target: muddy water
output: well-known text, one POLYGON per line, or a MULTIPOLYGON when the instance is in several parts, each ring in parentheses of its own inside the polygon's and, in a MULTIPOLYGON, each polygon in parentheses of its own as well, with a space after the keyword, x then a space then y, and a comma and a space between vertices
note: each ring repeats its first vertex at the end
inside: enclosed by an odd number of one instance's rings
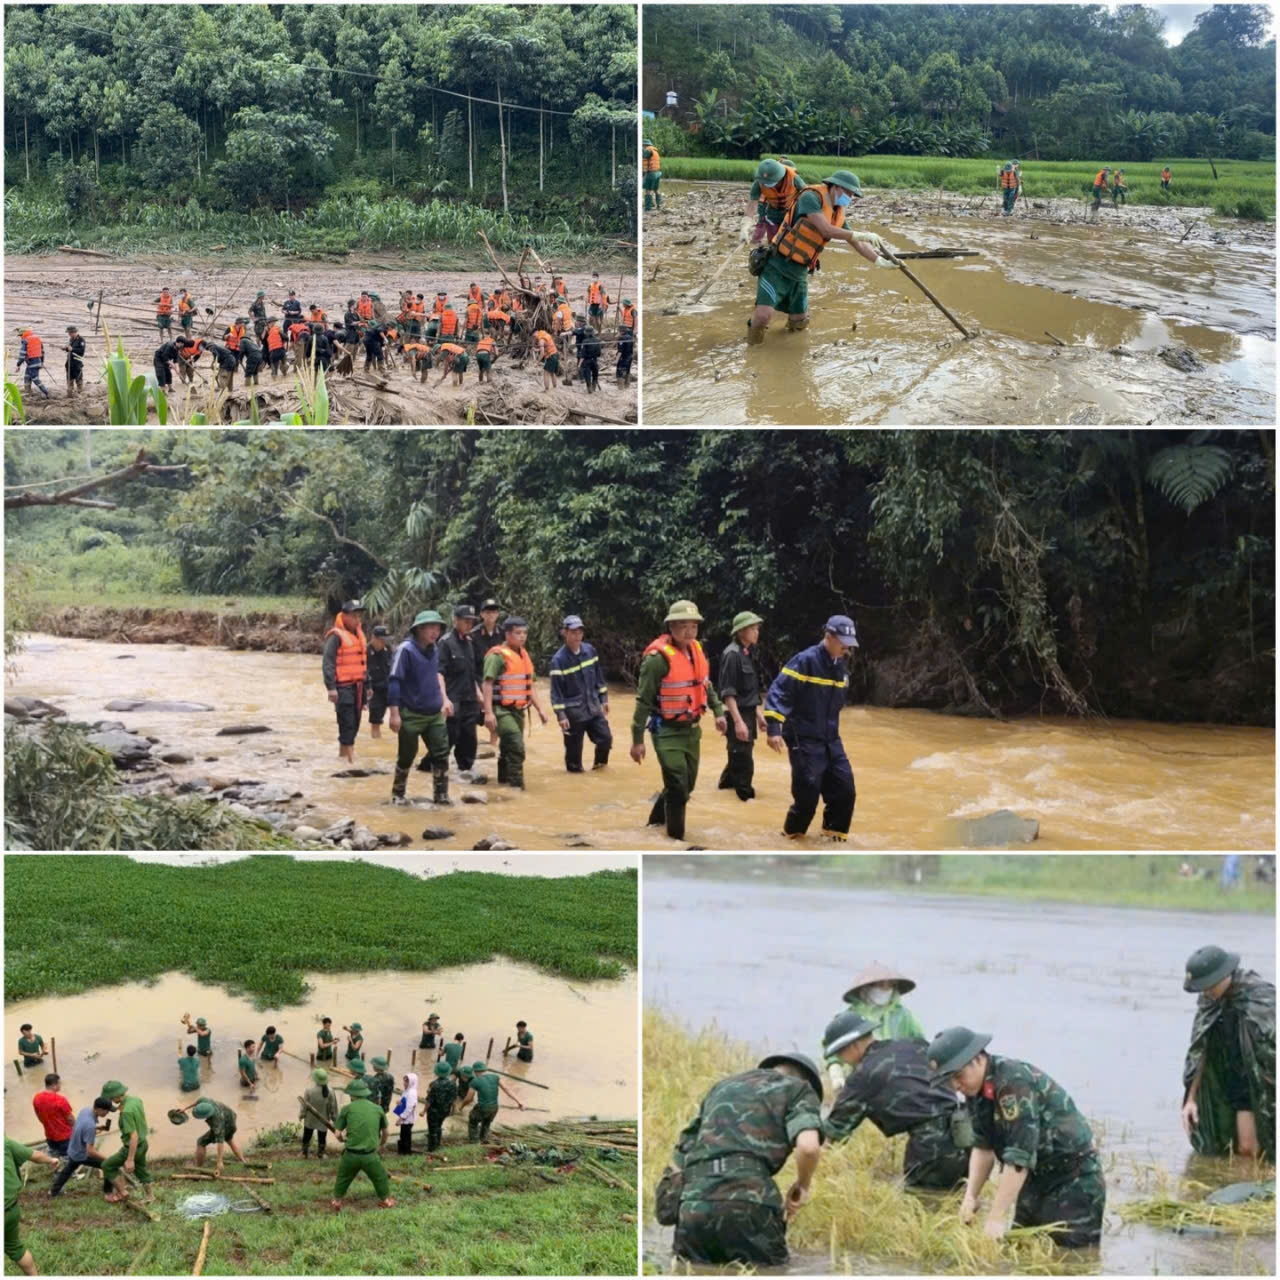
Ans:
MULTIPOLYGON (((763 1046, 761 1027, 769 1027, 769 1044, 812 1053, 853 972, 873 957, 899 965, 919 984, 906 1001, 930 1035, 957 1021, 995 1034, 993 1049, 1032 1061, 1058 1079, 1093 1123, 1104 1153, 1110 1205, 1158 1193, 1148 1180, 1151 1167, 1216 1186, 1253 1176, 1230 1161, 1192 1157, 1180 1127, 1180 1073, 1193 1015, 1193 1000, 1181 991, 1183 957, 1210 939, 1226 942, 1269 981, 1275 978, 1275 922, 1272 916, 1196 914, 949 898, 920 899, 807 885, 803 873, 765 885, 673 877, 660 860, 649 858, 644 873, 644 999, 696 1028, 715 1021, 729 1036, 763 1046)), ((1125 1226, 1110 1212, 1101 1252, 1101 1271, 1127 1274, 1275 1272, 1275 1240, 1251 1239, 1238 1260, 1233 1242, 1186 1238, 1144 1227, 1125 1226)), ((670 1231, 650 1230, 647 1253, 662 1264, 669 1259, 670 1231)))
MULTIPOLYGON (((305 1060, 313 1050, 322 1015, 339 1024, 361 1021, 369 1055, 391 1051, 390 1065, 400 1086, 402 1072, 416 1069, 423 1092, 436 1052, 419 1051, 417 1068, 411 1064, 427 1014, 437 1012, 450 1039, 461 1030, 467 1037, 467 1061, 484 1059, 491 1036, 495 1042, 491 1065, 551 1087, 547 1090, 505 1081, 526 1106, 550 1109, 522 1114, 503 1098, 502 1123, 536 1122, 571 1116, 635 1117, 637 1103, 636 974, 617 981, 569 982, 508 961, 423 972, 306 976, 313 990, 305 1005, 256 1012, 251 1001, 171 972, 153 985, 125 984, 70 997, 23 1001, 5 1006, 6 1043, 16 1043, 19 1025, 30 1021, 47 1040, 56 1036, 63 1091, 77 1110, 90 1102, 105 1080, 119 1079, 144 1100, 152 1130, 152 1151, 159 1156, 189 1152, 203 1125, 171 1126, 165 1111, 194 1101, 178 1089, 177 1049, 195 1041, 182 1030, 180 1014, 206 1017, 214 1033, 214 1057, 202 1065, 202 1092, 234 1107, 245 1138, 297 1118, 298 1098, 310 1072, 305 1060), (272 1023, 302 1063, 288 1057, 259 1065, 258 1099, 249 1101, 238 1081, 236 1042, 258 1037, 272 1023), (502 1050, 518 1019, 526 1020, 535 1036, 535 1062, 502 1064, 502 1050)), ((36 1137, 41 1133, 29 1100, 43 1085, 39 1069, 18 1078, 11 1062, 5 1064, 5 1129, 11 1136, 36 1137)))
POLYGON ((755 280, 732 264, 695 308, 680 306, 729 252, 741 227, 740 191, 730 184, 674 183, 662 216, 646 218, 647 300, 651 314, 678 307, 646 333, 646 420, 656 423, 1070 423, 1172 421, 1274 422, 1275 411, 1275 245, 1206 240, 1179 246, 1174 235, 1145 228, 964 217, 951 207, 896 209, 889 195, 864 200, 855 219, 903 251, 946 246, 978 249, 981 257, 908 264, 978 338, 967 342, 903 274, 873 267, 843 243, 830 245, 810 286, 811 326, 803 333, 788 333, 776 316, 763 346, 746 348, 744 327, 754 305, 755 280), (1155 357, 1167 346, 1191 349, 1204 366, 1193 373, 1174 371, 1155 357), (688 233, 705 222, 713 233, 704 240, 688 233))
MULTIPOLYGON (((641 767, 626 756, 633 697, 618 690, 611 695, 615 750, 608 769, 569 776, 563 769, 561 737, 554 725, 534 728, 528 740, 525 793, 487 785, 488 805, 455 805, 445 812, 389 805, 395 746, 387 733, 376 743, 362 730, 356 764, 386 772, 364 779, 339 779, 334 718, 319 677, 319 657, 165 645, 131 645, 41 636, 42 651, 24 657, 5 691, 46 697, 80 720, 121 718, 127 727, 192 753, 197 763, 167 768, 175 779, 213 776, 287 783, 304 792, 311 826, 349 815, 379 831, 402 831, 420 848, 424 825, 444 825, 457 833, 444 847, 463 850, 495 832, 522 849, 563 848, 576 836, 598 849, 674 848, 663 832, 643 826, 660 777, 651 751, 641 767), (215 705, 215 712, 192 715, 105 712, 105 702, 126 697, 193 699, 215 705), (216 737, 219 726, 247 721, 270 724, 274 732, 245 738, 216 737)), ((855 770, 859 797, 850 844, 863 848, 947 848, 946 819, 1010 808, 1041 821, 1038 848, 1275 848, 1274 732, 1261 728, 1115 722, 1103 729, 1055 718, 996 723, 912 710, 848 707, 842 715, 842 735, 855 770)), ((745 805, 715 785, 724 759, 722 742, 709 723, 704 727, 702 770, 687 821, 689 843, 724 850, 779 848, 790 783, 787 761, 762 747, 757 751, 756 800, 745 805)), ((430 795, 429 776, 413 772, 410 796, 430 795)), ((791 848, 822 848, 816 834, 791 848)), ((493 760, 478 763, 492 775, 493 760)))

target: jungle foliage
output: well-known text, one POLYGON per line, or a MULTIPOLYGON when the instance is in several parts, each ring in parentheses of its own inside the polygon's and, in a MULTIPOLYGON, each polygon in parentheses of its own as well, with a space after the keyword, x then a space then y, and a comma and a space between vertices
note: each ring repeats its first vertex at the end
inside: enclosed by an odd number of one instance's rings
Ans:
POLYGON ((631 231, 634 219, 636 14, 632 6, 390 5, 93 5, 10 5, 5 10, 6 234, 9 251, 28 251, 68 240, 155 245, 154 233, 242 244, 234 219, 246 219, 247 243, 300 252, 461 240, 475 247, 477 222, 492 233, 507 227, 592 235, 631 231), (388 227, 378 209, 388 197, 397 203, 388 227))
POLYGON ((1164 17, 1152 6, 1050 5, 779 5, 659 6, 645 13, 644 105, 656 111, 674 88, 681 101, 655 143, 672 154, 755 156, 767 151, 791 154, 977 156, 989 152, 1048 160, 1148 161, 1169 156, 1264 159, 1275 155, 1275 42, 1265 38, 1270 10, 1260 5, 1215 5, 1197 15, 1194 28, 1176 47, 1164 43, 1164 17))
MULTIPOLYGON (((716 653, 734 612, 748 606, 763 614, 766 666, 813 641, 828 614, 848 611, 859 623, 854 695, 878 704, 932 706, 988 713, 1026 708, 1265 723, 1274 717, 1274 432, 1138 430, 794 431, 216 431, 95 434, 99 463, 133 456, 142 443, 156 462, 188 462, 188 475, 149 476, 117 489, 118 512, 37 509, 11 513, 6 526, 9 560, 57 566, 97 552, 123 574, 152 548, 163 558, 169 581, 185 591, 307 595, 328 606, 356 594, 395 626, 424 606, 442 607, 492 594, 531 620, 534 656, 543 661, 556 648, 559 617, 579 611, 612 676, 629 676, 672 599, 692 597, 708 620, 702 631, 716 653)), ((11 432, 6 441, 6 485, 83 472, 81 432, 11 432)))

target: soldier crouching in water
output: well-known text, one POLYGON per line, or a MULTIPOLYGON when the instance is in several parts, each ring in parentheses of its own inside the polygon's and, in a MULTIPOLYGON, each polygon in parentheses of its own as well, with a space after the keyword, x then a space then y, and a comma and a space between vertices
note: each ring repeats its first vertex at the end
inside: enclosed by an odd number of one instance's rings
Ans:
POLYGON ((764 1057, 758 1067, 721 1080, 707 1094, 695 1119, 682 1131, 657 1191, 657 1219, 664 1225, 675 1225, 674 1250, 677 1257, 700 1263, 718 1264, 735 1263, 775 1266, 787 1263, 786 1224, 808 1199, 823 1140, 820 1111, 823 1089, 817 1066, 803 1054, 783 1052, 764 1057), (784 1201, 773 1179, 795 1150, 796 1178, 784 1201))

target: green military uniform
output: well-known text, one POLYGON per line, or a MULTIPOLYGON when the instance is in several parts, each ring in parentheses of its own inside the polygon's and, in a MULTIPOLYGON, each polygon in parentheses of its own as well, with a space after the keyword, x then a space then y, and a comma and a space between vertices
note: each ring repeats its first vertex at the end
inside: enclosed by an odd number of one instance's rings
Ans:
POLYGON ((298 1117, 303 1126, 302 1149, 304 1157, 308 1156, 313 1130, 316 1134, 319 1154, 323 1157, 328 1133, 325 1123, 336 1129, 338 1118, 337 1092, 328 1086, 329 1075, 322 1067, 312 1071, 311 1082, 304 1091, 298 1117))
POLYGON ((335 1046, 336 1037, 332 1030, 322 1027, 317 1034, 318 1044, 317 1061, 333 1061, 335 1057, 335 1046))
POLYGON ((212 1034, 207 1022, 204 1018, 197 1018, 196 1022, 197 1032, 197 1051, 200 1056, 210 1056, 212 1051, 212 1034))
POLYGON ((425 1025, 420 1040, 419 1049, 427 1049, 436 1047, 436 1037, 439 1033, 439 1021, 432 1016, 425 1025))
POLYGON ((256 1066, 253 1059, 242 1049, 238 1059, 238 1066, 250 1086, 257 1083, 256 1066))
POLYGON ((235 1111, 223 1104, 212 1099, 201 1097, 192 1113, 198 1118, 205 1119, 208 1126, 207 1131, 197 1139, 197 1146, 206 1147, 213 1144, 231 1142, 237 1131, 237 1117, 235 1111))
POLYGON ((371 1064, 375 1069, 375 1074, 367 1080, 371 1093, 372 1100, 386 1113, 389 1109, 394 1094, 395 1084, 394 1077, 388 1072, 386 1059, 379 1056, 372 1059, 371 1064))
MULTIPOLYGON (((104 1191, 109 1193, 127 1160, 130 1136, 137 1132, 138 1140, 134 1160, 135 1166, 133 1177, 139 1182, 145 1184, 152 1181, 147 1162, 149 1128, 141 1099, 129 1095, 119 1105, 117 1129, 122 1142, 121 1148, 105 1160, 102 1166, 104 1191)), ((125 1086, 118 1081, 108 1081, 102 1088, 100 1096, 114 1102, 125 1093, 125 1086)))
POLYGON ((527 1029, 517 1035, 518 1046, 517 1055, 518 1060, 525 1062, 530 1062, 534 1061, 533 1043, 534 1039, 533 1035, 527 1029))
POLYGON ((363 1042, 362 1025, 354 1022, 350 1027, 344 1057, 348 1063, 353 1060, 362 1058, 363 1042))
POLYGON ((20 1220, 19 1197, 23 1184, 20 1169, 23 1164, 32 1159, 33 1149, 5 1136, 5 1191, 4 1240, 6 1256, 16 1263, 27 1253, 27 1247, 20 1237, 20 1220))
POLYGON ((185 1092, 194 1091, 200 1087, 200 1064, 198 1056, 184 1056, 177 1059, 181 1077, 181 1090, 185 1092))
POLYGON ((457 1097, 457 1086, 448 1063, 441 1060, 435 1064, 433 1080, 427 1091, 428 1151, 434 1151, 442 1144, 442 1124, 451 1112, 457 1097))
POLYGON ((523 731, 528 708, 506 707, 499 705, 499 689, 498 682, 506 671, 506 663, 501 651, 505 644, 505 639, 503 644, 489 650, 483 661, 482 680, 492 680, 494 684, 491 700, 499 737, 498 781, 521 789, 524 785, 524 765, 526 753, 523 731))
POLYGON ((444 1045, 443 1050, 443 1057, 448 1063, 451 1069, 456 1070, 461 1060, 466 1042, 454 1040, 444 1045))
POLYGON ((488 1139, 490 1127, 499 1110, 499 1076, 481 1068, 485 1065, 477 1062, 473 1067, 473 1084, 476 1097, 476 1102, 468 1117, 468 1135, 471 1142, 483 1142, 488 1139))
MULTIPOLYGON (((1055 1242, 1068 1248, 1096 1244, 1100 1239, 1106 1196, 1105 1180, 1089 1124, 1066 1091, 1044 1072, 1025 1062, 988 1053, 986 1077, 981 1091, 968 1101, 976 1148, 993 1150, 1000 1163, 1028 1169, 1028 1175, 1017 1201, 1013 1226, 1021 1227, 1063 1223, 1052 1235, 1055 1242)), ((941 1035, 929 1046, 931 1063, 941 1035)))
POLYGON ((681 1132, 671 1162, 683 1175, 674 1241, 675 1255, 695 1262, 715 1264, 735 1263, 780 1266, 788 1261, 782 1197, 772 1177, 784 1166, 799 1135, 810 1129, 822 1134, 820 1081, 815 1073, 812 1083, 761 1066, 721 1080, 708 1091, 694 1120, 681 1132))
POLYGON ((17 1044, 18 1050, 23 1056, 23 1067, 39 1066, 43 1060, 41 1056, 44 1046, 43 1037, 37 1034, 32 1037, 19 1037, 17 1044))
POLYGON ((362 1080, 350 1082, 345 1091, 352 1100, 338 1115, 337 1129, 345 1134, 345 1146, 339 1162, 334 1191, 334 1199, 341 1200, 357 1175, 362 1172, 370 1179, 379 1198, 385 1200, 390 1196, 389 1178, 378 1151, 388 1123, 386 1113, 369 1098, 369 1088, 362 1080))
POLYGON ((284 1042, 283 1037, 278 1034, 273 1037, 264 1035, 259 1056, 262 1061, 274 1061, 284 1042))
MULTIPOLYGON (((668 835, 674 839, 684 839, 686 808, 696 784, 700 758, 701 728, 697 721, 685 722, 660 716, 659 701, 662 682, 672 668, 661 648, 646 653, 641 664, 631 729, 633 745, 642 744, 646 727, 650 730, 661 771, 663 787, 652 808, 648 820, 649 825, 665 825, 668 835)), ((676 601, 665 622, 688 619, 703 620, 691 601, 676 601)), ((705 682, 706 700, 716 718, 724 716, 724 706, 709 676, 705 682)))
POLYGON ((1184 1100, 1199 1073, 1196 1096, 1198 1116, 1190 1136, 1193 1148, 1201 1154, 1223 1156, 1230 1155, 1236 1138, 1235 1115, 1242 1110, 1254 1113, 1259 1147, 1266 1159, 1274 1164, 1276 1148, 1275 988, 1253 971, 1239 968, 1239 955, 1204 947, 1189 959, 1184 989, 1200 993, 1183 1073, 1184 1100), (1203 992, 1229 975, 1231 986, 1216 1000, 1203 992))
POLYGON ((472 1067, 463 1064, 456 1069, 457 1092, 457 1102, 465 1104, 473 1090, 474 1074, 472 1067))

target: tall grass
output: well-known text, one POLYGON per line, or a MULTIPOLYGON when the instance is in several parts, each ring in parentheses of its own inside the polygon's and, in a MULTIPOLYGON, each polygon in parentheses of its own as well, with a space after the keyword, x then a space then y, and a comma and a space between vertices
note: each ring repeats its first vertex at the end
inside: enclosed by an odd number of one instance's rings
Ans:
MULTIPOLYGON (((1104 165, 1123 164, 1129 203, 1170 207, 1207 206, 1234 213, 1242 202, 1255 201, 1272 217, 1276 204, 1276 172, 1274 163, 1229 160, 1216 162, 1219 178, 1215 180, 1208 161, 1181 159, 1168 161, 1173 172, 1172 190, 1168 193, 1161 191, 1159 174, 1165 162, 1129 163, 1103 157, 1094 162, 1022 162, 1023 195, 1027 198, 1065 197, 1082 199, 1091 194, 1094 175, 1104 165)), ((838 168, 853 169, 864 188, 941 190, 959 194, 994 194, 996 166, 1006 158, 997 154, 985 159, 891 156, 794 156, 790 158, 805 179, 816 183, 838 168)), ((664 178, 751 183, 758 161, 720 158, 663 157, 664 178)))

